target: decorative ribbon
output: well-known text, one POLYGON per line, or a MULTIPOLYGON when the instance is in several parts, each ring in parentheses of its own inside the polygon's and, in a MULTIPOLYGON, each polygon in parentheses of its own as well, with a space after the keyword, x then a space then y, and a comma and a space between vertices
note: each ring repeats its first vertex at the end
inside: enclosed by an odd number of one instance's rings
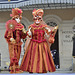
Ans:
POLYGON ((38 40, 31 39, 31 41, 37 42, 40 43, 46 41, 46 39, 40 41, 38 40))

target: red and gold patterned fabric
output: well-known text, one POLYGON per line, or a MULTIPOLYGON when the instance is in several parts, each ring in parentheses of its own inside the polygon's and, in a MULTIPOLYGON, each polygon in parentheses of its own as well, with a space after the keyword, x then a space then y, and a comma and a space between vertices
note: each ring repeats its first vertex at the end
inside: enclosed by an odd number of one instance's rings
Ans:
POLYGON ((21 50, 21 46, 22 44, 21 39, 24 39, 26 36, 25 32, 24 34, 22 30, 24 28, 22 24, 20 23, 18 23, 14 20, 9 20, 6 24, 6 29, 5 36, 4 36, 8 43, 9 50, 10 60, 10 66, 9 70, 10 68, 10 73, 19 73, 24 72, 20 70, 18 62, 19 62, 21 50), (15 42, 16 43, 13 43, 9 40, 12 38, 14 38, 15 42), (14 22, 14 23, 13 24, 13 22, 14 22), (11 25, 13 26, 10 26, 11 25))
POLYGON ((46 25, 41 25, 37 26, 34 24, 33 24, 28 27, 31 28, 32 36, 32 37, 27 48, 26 47, 26 51, 23 58, 20 68, 21 70, 30 72, 31 74, 31 72, 36 73, 45 73, 49 71, 50 72, 54 72, 56 70, 55 67, 54 63, 50 50, 49 46, 46 39, 45 38, 45 33, 46 31, 48 35, 49 34, 47 30, 44 28, 48 26, 46 25))

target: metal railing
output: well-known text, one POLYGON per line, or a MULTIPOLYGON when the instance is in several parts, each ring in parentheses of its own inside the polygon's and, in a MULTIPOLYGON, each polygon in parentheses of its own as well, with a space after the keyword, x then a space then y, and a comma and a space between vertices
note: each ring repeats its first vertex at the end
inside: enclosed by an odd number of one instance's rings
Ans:
POLYGON ((25 10, 37 8, 49 9, 53 9, 66 8, 75 8, 75 0, 21 0, 15 1, 11 0, 13 1, 10 0, 10 2, 6 1, 0 1, 0 9, 3 9, 1 10, 5 9, 9 9, 18 7, 19 8, 25 9, 25 10))

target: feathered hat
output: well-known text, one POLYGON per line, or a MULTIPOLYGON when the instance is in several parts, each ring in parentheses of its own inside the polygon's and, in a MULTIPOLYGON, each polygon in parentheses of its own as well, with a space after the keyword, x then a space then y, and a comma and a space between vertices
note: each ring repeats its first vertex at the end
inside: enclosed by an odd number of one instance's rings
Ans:
POLYGON ((13 20, 14 19, 17 17, 21 17, 19 18, 22 19, 22 15, 23 11, 21 9, 17 8, 13 9, 12 10, 12 14, 10 14, 10 18, 11 16, 13 20))

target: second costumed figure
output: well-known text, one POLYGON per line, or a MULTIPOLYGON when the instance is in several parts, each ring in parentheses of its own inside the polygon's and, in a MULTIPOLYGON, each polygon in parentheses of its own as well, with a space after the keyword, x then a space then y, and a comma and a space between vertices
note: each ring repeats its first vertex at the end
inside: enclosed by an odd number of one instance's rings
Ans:
POLYGON ((26 35, 26 30, 25 32, 24 27, 20 22, 22 18, 22 10, 18 8, 14 8, 16 9, 12 9, 12 14, 10 15, 12 18, 12 19, 7 21, 6 23, 6 27, 5 38, 7 41, 9 49, 10 61, 10 68, 9 66, 10 73, 19 73, 23 72, 22 69, 21 71, 18 63, 20 58, 21 49, 21 45, 22 45, 21 39, 24 39, 26 35))
POLYGON ((50 44, 54 43, 54 37, 58 27, 53 27, 55 28, 51 30, 49 27, 49 26, 46 25, 42 18, 43 14, 43 10, 41 9, 37 9, 39 10, 33 10, 32 15, 33 13, 33 17, 34 23, 29 26, 29 32, 28 30, 27 34, 30 38, 30 41, 27 48, 26 47, 26 51, 23 58, 20 68, 21 70, 30 72, 31 73, 45 73, 49 71, 49 72, 53 72, 57 69, 55 69, 55 65, 51 54, 50 47, 48 43, 49 42, 50 44), (47 43, 47 38, 46 40, 45 36, 49 36, 48 42, 47 43))

